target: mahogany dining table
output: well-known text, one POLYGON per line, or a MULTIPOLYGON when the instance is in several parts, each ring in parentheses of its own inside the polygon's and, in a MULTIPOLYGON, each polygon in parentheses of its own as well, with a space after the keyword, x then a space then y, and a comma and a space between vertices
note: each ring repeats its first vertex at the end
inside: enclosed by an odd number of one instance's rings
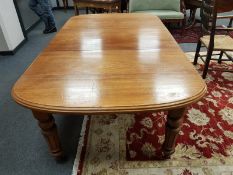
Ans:
POLYGON ((206 91, 206 85, 177 43, 158 17, 147 14, 128 14, 113 14, 83 15, 72 17, 66 23, 49 44, 38 56, 18 80, 15 84, 12 90, 13 99, 19 104, 31 110, 41 129, 42 133, 47 141, 48 145, 53 156, 57 159, 62 157, 63 153, 54 119, 52 115, 56 113, 65 114, 107 114, 124 113, 168 111, 165 135, 165 139, 162 152, 165 159, 170 157, 175 150, 175 142, 182 123, 187 106, 201 99, 204 95, 206 91))

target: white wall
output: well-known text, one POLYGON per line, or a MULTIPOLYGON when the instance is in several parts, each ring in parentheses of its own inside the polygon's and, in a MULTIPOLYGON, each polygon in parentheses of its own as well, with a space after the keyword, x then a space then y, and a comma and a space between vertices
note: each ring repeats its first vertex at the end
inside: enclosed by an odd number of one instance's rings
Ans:
POLYGON ((2 50, 3 51, 8 50, 8 47, 3 33, 0 27, 0 52, 2 50))
POLYGON ((16 11, 13 1, 14 0, 0 0, 0 29, 1 29, 4 36, 4 40, 0 35, 0 42, 3 42, 3 44, 0 44, 0 51, 10 51, 14 50, 24 39, 24 37, 19 21, 16 11), (4 46, 4 42, 6 44, 8 49, 6 50, 6 47, 1 47, 1 45, 4 46))

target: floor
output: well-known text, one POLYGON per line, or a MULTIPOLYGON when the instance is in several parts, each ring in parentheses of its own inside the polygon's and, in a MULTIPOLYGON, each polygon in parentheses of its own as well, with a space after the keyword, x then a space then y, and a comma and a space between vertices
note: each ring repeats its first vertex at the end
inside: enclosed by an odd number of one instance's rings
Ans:
MULTIPOLYGON (((30 64, 39 53, 44 49, 55 34, 50 34, 46 35, 42 34, 44 27, 42 23, 39 23, 28 35, 28 41, 18 51, 14 56, 0 56, 0 125, 0 174, 7 175, 70 175, 72 170, 73 162, 75 157, 77 145, 78 145, 80 131, 82 123, 82 116, 73 116, 67 117, 59 116, 55 117, 59 129, 58 131, 60 135, 64 150, 68 158, 67 161, 61 164, 54 161, 48 153, 47 145, 42 136, 35 120, 34 120, 30 111, 16 104, 11 97, 11 89, 14 83, 30 64)), ((57 23, 58 30, 60 29, 69 17, 74 16, 74 10, 67 10, 67 13, 62 10, 56 10, 54 13, 57 23)), ((197 44, 180 44, 181 48, 185 51, 194 51, 197 44)))
MULTIPOLYGON (((28 41, 18 51, 14 56, 0 56, 0 133, 0 174, 5 175, 70 175, 71 173, 78 143, 79 135, 82 122, 82 117, 78 116, 63 117, 61 116, 55 117, 62 143, 64 144, 63 147, 68 158, 68 160, 62 164, 56 163, 48 153, 48 149, 46 144, 30 111, 16 104, 11 97, 11 89, 13 85, 19 77, 31 63, 38 54, 46 47, 50 40, 54 37, 55 33, 46 35, 42 34, 44 27, 42 23, 39 23, 28 35, 28 41)), ((74 15, 74 11, 69 9, 66 13, 62 10, 58 10, 54 12, 57 23, 57 27, 60 29, 67 20, 70 17, 74 15)))

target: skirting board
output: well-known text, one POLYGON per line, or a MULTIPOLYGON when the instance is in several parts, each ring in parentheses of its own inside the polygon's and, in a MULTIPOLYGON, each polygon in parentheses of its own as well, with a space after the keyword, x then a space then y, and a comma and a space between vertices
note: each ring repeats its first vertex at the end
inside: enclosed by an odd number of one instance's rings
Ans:
POLYGON ((4 55, 2 56, 9 55, 14 55, 21 46, 22 48, 23 44, 27 41, 26 37, 14 50, 6 51, 0 51, 0 55, 4 55))

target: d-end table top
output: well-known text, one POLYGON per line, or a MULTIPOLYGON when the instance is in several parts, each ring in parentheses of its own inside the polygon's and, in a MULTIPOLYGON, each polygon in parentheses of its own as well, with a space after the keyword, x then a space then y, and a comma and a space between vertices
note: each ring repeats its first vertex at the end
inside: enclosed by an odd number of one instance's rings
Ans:
POLYGON ((137 111, 147 111, 171 109, 186 106, 200 99, 206 93, 206 85, 161 21, 156 17, 145 14, 103 14, 99 15, 85 15, 72 17, 57 34, 47 47, 35 60, 15 84, 12 90, 12 95, 16 102, 30 109, 53 112, 84 113, 130 112, 137 111))

